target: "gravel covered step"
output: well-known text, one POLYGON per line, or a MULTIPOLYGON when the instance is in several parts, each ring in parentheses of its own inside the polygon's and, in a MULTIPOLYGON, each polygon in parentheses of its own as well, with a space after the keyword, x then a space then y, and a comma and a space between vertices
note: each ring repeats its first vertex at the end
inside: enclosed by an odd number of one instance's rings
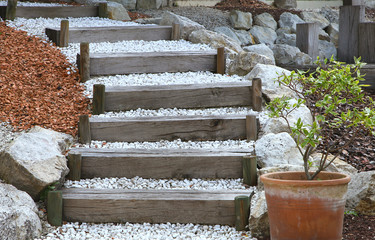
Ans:
POLYGON ((85 179, 89 178, 122 177, 130 178, 138 176, 144 178, 219 178, 242 178, 242 164, 244 155, 251 155, 250 150, 240 150, 178 149, 129 149, 125 150, 117 149, 98 149, 83 148, 79 149, 72 149, 69 153, 69 169, 77 168, 71 161, 74 154, 80 156, 80 178, 85 179))
POLYGON ((88 143, 92 140, 100 140, 112 142, 137 142, 181 139, 183 141, 198 141, 221 140, 233 139, 238 140, 242 139, 255 140, 258 132, 258 127, 259 121, 255 115, 244 116, 240 115, 210 116, 182 116, 123 118, 91 117, 85 116, 80 116, 79 127, 79 134, 81 143, 88 143))
POLYGON ((162 40, 172 40, 172 26, 144 25, 140 25, 138 26, 122 26, 100 27, 79 27, 69 28, 63 31, 59 28, 46 28, 45 32, 49 39, 55 43, 60 47, 60 34, 66 31, 68 32, 68 43, 92 42, 90 43, 99 42, 111 42, 135 40, 153 41, 162 40))
POLYGON ((101 108, 100 114, 106 111, 123 111, 141 108, 142 109, 177 108, 200 108, 234 106, 250 106, 254 105, 254 99, 259 91, 260 94, 262 89, 255 89, 250 81, 248 82, 237 82, 221 83, 199 84, 177 85, 136 86, 111 86, 107 87, 103 85, 94 85, 93 91, 94 93, 94 109, 101 108), (104 107, 99 107, 99 105, 104 107))
POLYGON ((188 223, 234 225, 236 220, 234 198, 240 195, 250 196, 252 190, 238 190, 234 191, 230 190, 220 191, 196 190, 133 190, 113 189, 109 190, 105 189, 84 189, 72 188, 62 190, 63 206, 63 220, 71 222, 111 222, 115 223, 122 222, 130 222, 134 223, 138 222, 161 223, 188 223))

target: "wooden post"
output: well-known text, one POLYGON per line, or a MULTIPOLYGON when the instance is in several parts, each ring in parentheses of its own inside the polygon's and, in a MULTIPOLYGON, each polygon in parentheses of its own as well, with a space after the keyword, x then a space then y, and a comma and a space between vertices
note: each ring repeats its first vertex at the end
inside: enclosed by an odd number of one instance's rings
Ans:
POLYGON ((180 24, 174 23, 173 22, 172 27, 171 40, 179 40, 180 38, 180 24))
POLYGON ((261 111, 262 107, 262 83, 260 78, 254 78, 252 81, 252 109, 255 111, 261 111))
POLYGON ((103 3, 99 3, 98 10, 98 14, 100 18, 106 18, 110 17, 108 15, 108 6, 107 2, 101 2, 103 3))
POLYGON ((62 196, 62 191, 50 191, 48 192, 47 213, 47 219, 49 223, 53 226, 61 226, 62 224, 63 201, 62 196))
POLYGON ((79 137, 80 143, 87 144, 89 144, 91 141, 91 132, 90 127, 89 116, 87 115, 81 115, 79 118, 78 129, 79 133, 79 137))
POLYGON ((8 0, 6 10, 5 19, 8 20, 12 20, 12 21, 14 20, 16 16, 17 0, 8 0))
POLYGON ((337 52, 339 60, 348 63, 354 63, 354 58, 359 56, 358 46, 359 38, 359 23, 364 21, 365 17, 365 10, 364 6, 340 6, 339 31, 339 35, 338 52, 337 52))
POLYGON ((247 115, 246 118, 246 131, 247 141, 256 141, 258 137, 258 132, 257 119, 255 115, 247 115))
POLYGON ((255 156, 244 156, 243 159, 243 183, 248 185, 251 186, 257 186, 257 157, 255 156))
POLYGON ((224 47, 222 47, 217 49, 217 73, 221 74, 225 74, 226 62, 225 51, 224 47))
POLYGON ((364 1, 362 0, 343 0, 343 6, 355 6, 364 5, 364 1))
POLYGON ((85 82, 90 79, 90 58, 89 47, 89 43, 85 42, 81 43, 80 44, 80 54, 79 67, 81 78, 81 82, 85 82))
POLYGON ((250 198, 249 196, 241 195, 236 197, 235 198, 235 214, 236 216, 235 227, 237 231, 243 231, 248 229, 250 210, 250 198))
POLYGON ((59 46, 62 47, 66 47, 68 46, 69 38, 69 21, 67 20, 62 20, 61 23, 60 31, 59 46))
POLYGON ((105 85, 101 84, 95 84, 93 87, 93 114, 96 115, 103 114, 105 111, 105 85))
POLYGON ((319 32, 320 28, 318 23, 302 23, 295 25, 297 26, 296 30, 296 46, 303 52, 307 54, 315 61, 319 55, 319 51, 318 47, 319 43, 319 32))
POLYGON ((360 23, 359 26, 359 31, 361 35, 359 39, 359 56, 361 56, 361 61, 368 63, 375 63, 375 22, 368 22, 364 23, 360 23))
POLYGON ((69 170, 70 170, 68 175, 67 178, 74 181, 79 181, 81 178, 81 164, 82 158, 81 154, 73 154, 69 153, 68 156, 68 166, 69 170))

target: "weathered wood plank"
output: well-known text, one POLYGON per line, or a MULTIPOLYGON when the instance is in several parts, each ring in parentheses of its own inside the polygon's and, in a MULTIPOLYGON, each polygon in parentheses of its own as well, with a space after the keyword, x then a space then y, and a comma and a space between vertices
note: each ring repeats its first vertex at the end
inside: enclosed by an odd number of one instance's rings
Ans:
POLYGON ((80 117, 79 115, 78 131, 79 139, 80 143, 90 143, 91 141, 91 137, 89 116, 87 115, 81 115, 80 117))
POLYGON ((319 55, 318 43, 319 39, 319 32, 320 28, 318 23, 299 23, 301 24, 297 24, 296 45, 301 51, 309 55, 312 59, 314 61, 316 60, 318 55, 319 55))
POLYGON ((215 116, 205 117, 197 116, 175 117, 164 117, 122 118, 90 118, 91 132, 91 140, 118 141, 126 141, 130 142, 137 141, 177 140, 175 139, 199 141, 208 140, 246 139, 246 116, 215 116))
POLYGON ((173 155, 188 154, 194 156, 209 156, 213 154, 218 154, 216 155, 225 154, 234 154, 236 153, 241 155, 246 154, 251 154, 252 151, 249 149, 222 149, 218 148, 206 149, 136 149, 132 148, 128 149, 116 149, 110 148, 112 149, 100 148, 74 148, 69 151, 69 153, 74 154, 80 154, 84 156, 105 156, 109 154, 116 157, 119 156, 142 155, 144 156, 149 155, 166 155, 168 154, 173 155))
POLYGON ((6 9, 5 19, 8 20, 14 20, 16 16, 17 2, 17 0, 8 0, 7 4, 6 9))
POLYGON ((235 226, 235 207, 234 198, 239 195, 250 195, 250 191, 221 191, 216 192, 212 191, 172 190, 123 190, 67 189, 63 191, 64 209, 64 220, 76 222, 139 222, 162 223, 170 222, 175 223, 223 224, 235 226))
POLYGON ((54 226, 61 226, 62 224, 63 204, 63 202, 62 191, 49 191, 51 192, 48 192, 47 202, 48 200, 47 207, 47 219, 50 224, 54 226))
POLYGON ((246 195, 243 195, 235 197, 235 205, 236 219, 235 226, 237 231, 243 231, 247 229, 248 229, 249 220, 250 208, 250 197, 246 195))
POLYGON ((63 47, 67 47, 69 42, 69 21, 67 20, 62 20, 60 29, 61 29, 59 37, 59 42, 58 46, 63 47))
POLYGON ((375 63, 375 22, 367 22, 365 23, 360 23, 359 26, 360 37, 359 40, 359 56, 361 56, 361 61, 368 63, 375 63))
MULTIPOLYGON (((47 18, 56 18, 79 17, 94 17, 98 16, 98 6, 65 6, 49 6, 45 7, 35 6, 17 6, 16 17, 29 18, 40 18, 38 17, 47 18)), ((0 6, 0 9, 5 9, 1 11, 1 13, 5 12, 6 6, 0 6)), ((6 16, 0 16, 3 18, 6 16)))
MULTIPOLYGON (((148 41, 167 40, 171 39, 172 30, 172 26, 154 26, 147 25, 143 26, 131 26, 97 27, 82 27, 70 28, 69 35, 69 43, 73 43, 88 42, 92 43, 99 42, 115 42, 120 41, 141 40, 148 41)), ((46 28, 46 34, 50 40, 54 42, 58 45, 58 39, 57 37, 60 33, 60 29, 56 28, 46 28)))
POLYGON ((120 74, 143 73, 179 72, 198 71, 207 71, 216 72, 216 59, 217 53, 212 51, 199 51, 195 52, 159 52, 137 53, 129 53, 91 54, 90 59, 90 75, 107 75, 120 74))
POLYGON ((172 85, 150 86, 140 86, 120 87, 122 86, 107 87, 105 95, 106 100, 105 111, 121 111, 135 109, 139 108, 146 109, 173 108, 198 108, 213 107, 236 106, 248 106, 252 105, 252 99, 251 82, 245 82, 241 83, 229 83, 207 84, 172 85))
POLYGON ((79 71, 81 78, 81 82, 85 82, 89 80, 90 78, 90 50, 89 43, 85 42, 81 42, 80 45, 79 63, 76 64, 79 66, 79 71))
POLYGON ((94 84, 93 89, 93 90, 92 111, 93 115, 97 115, 102 114, 105 112, 105 104, 106 100, 105 95, 105 85, 101 84, 94 84))

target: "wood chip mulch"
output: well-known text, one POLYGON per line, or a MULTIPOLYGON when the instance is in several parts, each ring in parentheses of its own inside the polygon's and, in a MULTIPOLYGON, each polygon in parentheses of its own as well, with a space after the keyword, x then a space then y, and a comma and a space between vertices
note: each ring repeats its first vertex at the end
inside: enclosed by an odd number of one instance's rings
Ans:
POLYGON ((89 101, 83 94, 84 87, 79 84, 80 77, 76 68, 68 62, 65 56, 56 48, 36 37, 28 36, 25 32, 16 30, 6 26, 4 22, 0 22, 0 116, 0 121, 8 122, 18 130, 25 130, 37 125, 43 127, 70 134, 74 136, 77 134, 77 126, 79 115, 89 113, 88 108, 89 101))

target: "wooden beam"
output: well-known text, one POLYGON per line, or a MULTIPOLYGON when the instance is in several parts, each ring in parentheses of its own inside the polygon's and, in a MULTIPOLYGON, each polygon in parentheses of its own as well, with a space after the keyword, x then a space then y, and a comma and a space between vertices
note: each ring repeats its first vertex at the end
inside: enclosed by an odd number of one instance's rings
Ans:
POLYGON ((339 34, 338 55, 338 60, 348 63, 354 63, 354 57, 359 57, 359 51, 358 49, 360 32, 359 31, 359 23, 364 21, 365 17, 365 10, 364 6, 341 6, 340 9, 339 30, 340 36, 339 34))
POLYGON ((87 144, 89 144, 91 141, 91 131, 89 117, 88 115, 81 115, 79 118, 78 128, 79 136, 80 143, 87 144))
POLYGON ((252 85, 248 82, 231 82, 227 83, 202 84, 168 85, 143 86, 109 87, 106 88, 105 99, 105 111, 122 111, 140 108, 145 109, 174 108, 199 108, 214 107, 237 106, 252 106, 252 85))
POLYGON ((106 2, 100 2, 98 8, 98 16, 101 18, 109 18, 108 11, 108 3, 106 2))
POLYGON ((243 183, 248 185, 251 186, 257 186, 257 157, 255 156, 244 156, 243 158, 243 162, 242 166, 243 170, 243 183))
POLYGON ((50 191, 48 192, 47 213, 47 219, 49 223, 53 226, 62 226, 63 201, 62 192, 62 191, 50 191))
POLYGON ((309 55, 313 60, 314 61, 316 60, 319 54, 319 47, 318 49, 319 41, 319 33, 320 29, 318 23, 299 23, 298 25, 297 23, 296 45, 301 51, 309 55))
POLYGON ((364 5, 364 1, 362 0, 343 0, 343 6, 355 6, 364 5))
POLYGON ((360 23, 359 26, 359 31, 361 35, 359 39, 359 56, 361 56, 361 61, 368 63, 375 63, 375 22, 368 22, 364 23, 360 23))
POLYGON ((81 154, 77 154, 69 153, 68 158, 68 166, 69 170, 70 170, 68 175, 67 178, 74 181, 79 181, 81 178, 81 170, 82 158, 81 154))
POLYGON ((252 109, 255 111, 261 111, 262 107, 262 83, 260 78, 254 78, 252 81, 252 95, 251 93, 252 101, 252 109))
POLYGON ((93 115, 97 115, 102 114, 105 112, 105 104, 106 100, 105 95, 105 85, 101 84, 94 84, 93 89, 93 115))
POLYGON ((60 26, 61 24, 60 30, 61 28, 60 33, 59 44, 57 44, 61 47, 67 47, 69 42, 69 21, 67 20, 62 20, 60 26))
POLYGON ((256 141, 258 138, 258 128, 257 119, 255 115, 247 115, 246 118, 246 135, 247 141, 256 141))
POLYGON ((221 74, 225 74, 226 65, 225 48, 223 47, 217 49, 217 73, 221 74))
POLYGON ((244 231, 248 229, 249 220, 250 210, 250 197, 245 195, 243 195, 235 197, 235 208, 236 218, 235 227, 237 231, 244 231))
POLYGON ((181 38, 180 35, 180 24, 174 23, 172 25, 171 40, 179 40, 181 38))
POLYGON ((79 69, 81 77, 81 82, 85 82, 89 80, 90 78, 90 70, 91 72, 90 65, 90 56, 89 43, 87 42, 82 42, 84 43, 80 43, 79 65, 79 69))
POLYGON ((15 19, 16 15, 17 4, 17 0, 8 0, 6 8, 5 20, 9 20, 13 21, 15 19))

